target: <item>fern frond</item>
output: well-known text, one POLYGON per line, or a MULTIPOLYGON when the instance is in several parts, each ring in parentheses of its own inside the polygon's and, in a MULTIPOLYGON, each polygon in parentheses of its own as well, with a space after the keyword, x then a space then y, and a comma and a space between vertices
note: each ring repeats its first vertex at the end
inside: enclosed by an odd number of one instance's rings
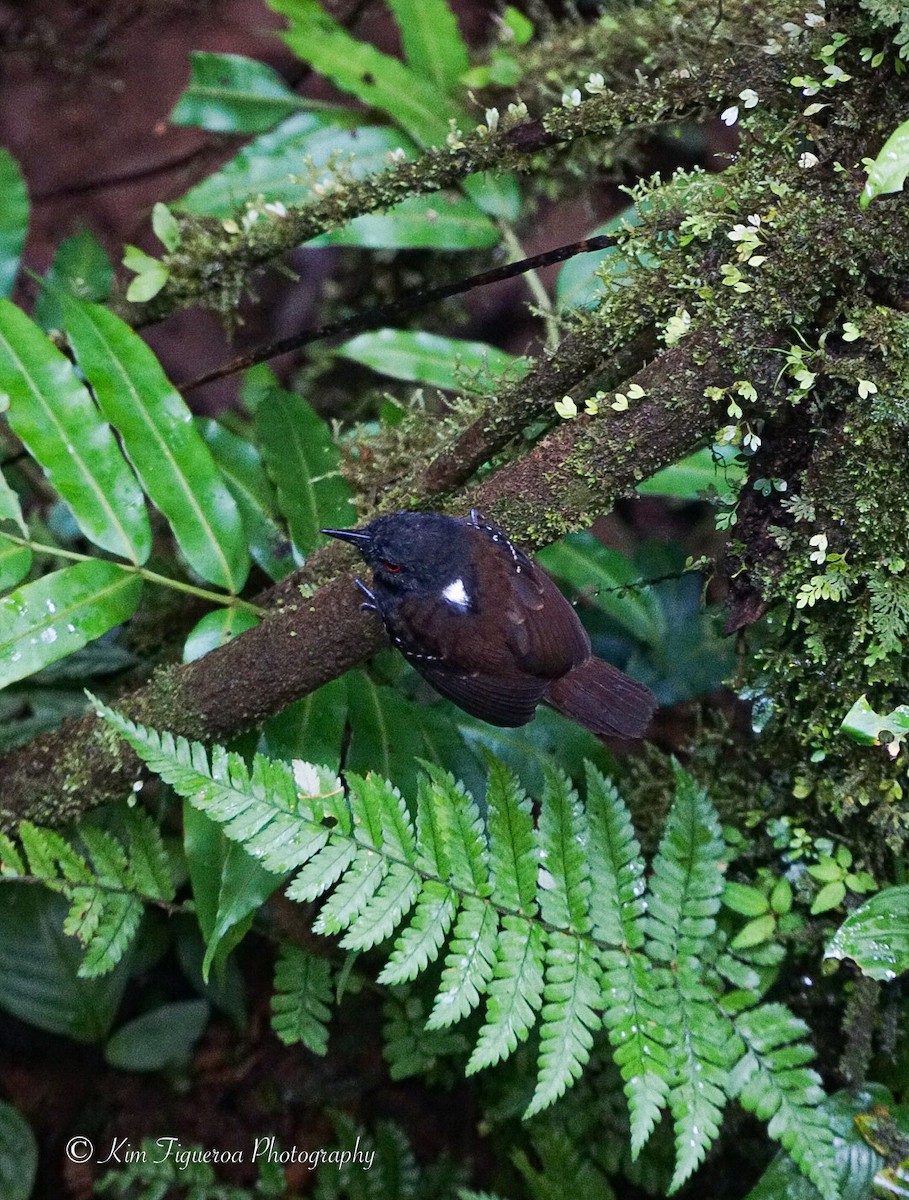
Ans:
MULTIPOLYGON (((323 901, 314 929, 341 935, 346 949, 368 949, 398 933, 380 982, 397 983, 415 980, 447 945, 439 988, 424 1030, 398 1037, 391 1070, 407 1073, 433 1038, 449 1047, 464 1041, 447 1028, 472 1012, 487 994, 486 1015, 467 1067, 471 1073, 508 1057, 539 1023, 538 1082, 526 1114, 533 1115, 560 1097, 582 1072, 601 1021, 608 1030, 631 1111, 632 1151, 637 1154, 667 1106, 672 1114, 677 1151, 672 1190, 687 1180, 717 1136, 728 1097, 738 1094, 744 1107, 770 1120, 770 1130, 827 1196, 833 1178, 828 1125, 813 1110, 821 1094, 800 1023, 776 1005, 746 1010, 741 988, 753 983, 755 966, 765 987, 779 955, 762 946, 743 955, 725 953, 716 925, 725 868, 725 851, 715 810, 691 778, 678 770, 676 793, 646 892, 643 861, 626 808, 612 785, 591 770, 587 812, 566 777, 548 767, 539 828, 534 829, 530 804, 509 771, 496 763, 491 770, 487 827, 463 785, 433 766, 419 783, 415 824, 397 790, 379 778, 350 776, 348 794, 333 774, 300 763, 291 768, 255 757, 252 766, 216 747, 209 762, 201 747, 148 730, 101 710, 163 778, 220 822, 271 870, 297 868, 287 894, 293 899, 323 901), (740 991, 723 994, 727 977, 740 991)), ((110 874, 128 871, 115 846, 94 834, 92 846, 110 874)), ((83 860, 69 852, 65 868, 90 890, 93 875, 83 860)), ((33 835, 34 855, 57 869, 56 846, 33 835)))
POLYGON ((436 844, 436 854, 443 847, 440 862, 448 868, 443 873, 459 891, 478 896, 488 896, 492 891, 487 858, 487 847, 483 823, 476 804, 464 786, 449 774, 427 764, 430 781, 426 802, 433 809, 439 840, 436 844))
POLYGON ((768 1133, 784 1147, 826 1200, 838 1200, 839 1190, 833 1130, 821 1105, 824 1094, 818 1074, 805 1065, 814 1058, 813 1051, 806 1041, 807 1026, 781 1004, 766 1004, 737 1016, 736 1027, 747 1047, 747 1052, 736 1069, 730 1088, 746 1110, 769 1122, 768 1133))
POLYGON ((585 848, 588 843, 587 821, 576 792, 565 775, 550 766, 546 770, 540 820, 541 866, 538 901, 543 918, 550 925, 558 929, 570 929, 576 933, 586 933, 592 928, 589 907, 591 887, 590 871, 585 848))
POLYGON ((526 1118, 536 1114, 559 1098, 581 1073, 589 1057, 593 1041, 593 1032, 601 1025, 596 1010, 600 1004, 600 973, 590 943, 563 933, 550 933, 547 937, 544 1000, 537 1088, 525 1113, 526 1118))
POLYGON ((287 889, 287 896, 294 901, 303 902, 313 901, 340 879, 357 854, 357 845, 350 839, 340 836, 330 835, 323 829, 322 836, 312 839, 311 845, 319 846, 306 864, 300 869, 287 889))
POLYGON ((604 1023, 614 1048, 614 1058, 622 1077, 629 1108, 632 1158, 636 1158, 656 1127, 666 1102, 675 1073, 660 1003, 662 992, 672 984, 667 970, 655 967, 642 953, 627 954, 622 950, 604 953, 601 959, 604 970, 604 1023))
POLYGON ((679 1023, 669 1029, 676 1080, 669 1094, 669 1105, 674 1124, 676 1151, 676 1166, 668 1192, 676 1191, 696 1169, 719 1134, 723 1110, 728 1100, 727 1086, 730 1072, 741 1056, 743 1047, 730 1020, 715 1004, 713 998, 688 967, 680 967, 677 979, 678 1012, 679 1023))
POLYGON ((515 776, 506 766, 490 756, 487 796, 487 827, 493 884, 493 899, 501 908, 532 915, 537 912, 536 895, 539 855, 534 829, 531 804, 515 776))
POLYGON ((671 982, 668 973, 655 968, 638 952, 645 941, 644 926, 645 905, 644 863, 629 812, 614 786, 592 767, 587 768, 587 807, 590 832, 591 912, 594 933, 601 941, 621 948, 601 952, 600 963, 603 970, 604 1022, 622 1077, 630 1114, 632 1156, 636 1158, 658 1122, 674 1074, 658 1003, 659 991, 671 982))
POLYGON ((309 953, 297 946, 282 944, 275 970, 275 991, 271 1001, 272 1027, 279 1038, 285 1045, 301 1042, 314 1053, 324 1056, 327 1050, 328 1034, 327 1024, 331 1014, 331 1002, 333 998, 331 967, 328 959, 309 953))
POLYGON ((126 825, 128 837, 128 878, 131 887, 145 897, 170 902, 174 899, 176 888, 170 861, 158 826, 144 809, 137 807, 126 811, 126 825))
POLYGON ((456 896, 451 888, 433 879, 425 882, 419 894, 410 924, 400 933, 388 962, 378 978, 380 984, 398 984, 413 981, 439 954, 451 927, 457 908, 456 896))
POLYGON ((544 940, 541 928, 519 917, 503 917, 493 977, 489 985, 486 1018, 467 1066, 467 1075, 506 1059, 528 1035, 536 1020, 543 993, 544 940))
MULTIPOLYGON (((20 834, 30 873, 50 889, 67 897, 71 904, 62 928, 67 935, 76 937, 87 950, 78 974, 87 978, 107 973, 119 962, 130 945, 143 914, 145 900, 171 900, 175 892, 175 880, 156 826, 144 812, 135 811, 127 815, 127 843, 89 821, 77 827, 77 836, 89 854, 90 862, 61 833, 22 821, 20 834)), ((21 856, 17 856, 19 865, 25 868, 21 856)))
POLYGON ((128 888, 130 883, 127 872, 128 861, 126 852, 122 844, 105 830, 90 824, 84 824, 79 831, 80 838, 88 850, 98 881, 111 887, 128 888))
POLYGON ((20 821, 19 834, 31 874, 44 880, 52 888, 57 877, 74 882, 90 882, 93 878, 93 873, 87 862, 58 831, 36 826, 28 820, 20 821))
POLYGON ((367 906, 380 887, 389 870, 388 861, 370 849, 364 847, 358 851, 331 896, 325 901, 313 927, 314 931, 321 934, 336 934, 346 930, 367 906))
POLYGON ((633 951, 644 944, 643 915, 645 911, 644 862, 628 810, 614 785, 588 763, 587 770, 587 810, 590 835, 590 860, 593 888, 591 900, 591 918, 598 938, 611 945, 622 945, 633 951))
POLYGON ((426 1028, 434 1029, 453 1024, 476 1008, 492 977, 495 965, 498 916, 494 908, 484 900, 473 896, 466 896, 463 901, 452 935, 439 989, 426 1028))
POLYGON ((403 863, 392 863, 375 894, 368 902, 360 915, 351 924, 340 944, 346 949, 366 950, 390 937, 405 915, 413 907, 420 889, 420 878, 411 867, 403 863))
POLYGON ((100 917, 90 936, 86 937, 84 929, 78 928, 72 930, 81 940, 86 942, 86 955, 77 972, 80 977, 89 978, 106 973, 119 963, 132 941, 144 911, 141 901, 135 895, 121 894, 109 894, 102 908, 100 917))
POLYGON ((676 794, 653 867, 646 923, 648 956, 675 967, 663 977, 666 985, 653 997, 663 1020, 674 1075, 668 1099, 674 1122, 677 1158, 670 1190, 676 1190, 694 1171, 717 1136, 728 1097, 724 1087, 728 1073, 740 1055, 740 1046, 729 1018, 714 1004, 712 996, 700 981, 704 966, 714 960, 718 952, 715 915, 720 906, 725 851, 716 814, 706 795, 687 774, 676 771, 676 794))
POLYGON ((25 863, 11 839, 4 833, 0 832, 0 877, 13 877, 27 873, 25 863))

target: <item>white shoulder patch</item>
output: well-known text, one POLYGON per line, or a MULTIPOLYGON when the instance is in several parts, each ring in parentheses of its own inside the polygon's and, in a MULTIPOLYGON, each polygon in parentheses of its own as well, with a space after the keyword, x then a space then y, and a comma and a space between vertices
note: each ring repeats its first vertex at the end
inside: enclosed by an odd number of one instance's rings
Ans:
POLYGON ((457 578, 446 586, 442 592, 443 598, 449 603, 460 610, 465 611, 470 607, 470 600, 463 581, 461 578, 457 578))

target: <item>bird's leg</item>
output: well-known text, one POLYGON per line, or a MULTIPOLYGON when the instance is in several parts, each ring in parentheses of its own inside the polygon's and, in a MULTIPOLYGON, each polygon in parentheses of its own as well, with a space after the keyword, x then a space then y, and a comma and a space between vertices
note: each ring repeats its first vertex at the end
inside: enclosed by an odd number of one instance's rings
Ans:
POLYGON ((371 611, 378 612, 378 606, 375 599, 375 596, 365 584, 359 578, 355 578, 355 583, 360 592, 367 598, 365 602, 360 605, 361 611, 371 611))

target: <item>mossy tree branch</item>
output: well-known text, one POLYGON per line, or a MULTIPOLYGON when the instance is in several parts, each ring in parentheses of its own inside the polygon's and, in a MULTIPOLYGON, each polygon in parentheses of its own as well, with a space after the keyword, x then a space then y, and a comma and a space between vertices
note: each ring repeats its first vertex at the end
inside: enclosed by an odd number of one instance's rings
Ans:
MULTIPOLYGON (((352 572, 344 571, 313 591, 310 580, 335 573, 346 551, 333 545, 313 556, 309 565, 259 599, 269 610, 260 625, 194 663, 161 668, 146 686, 116 703, 132 719, 195 739, 228 739, 371 656, 385 641, 378 619, 361 611, 352 572)), ((556 430, 525 458, 502 468, 477 490, 450 498, 444 507, 459 513, 478 503, 532 550, 610 510, 615 497, 632 490, 636 482, 710 437, 718 419, 717 408, 704 400, 704 381, 729 384, 718 344, 692 340, 689 345, 671 350, 637 376, 648 395, 631 412, 575 421, 556 430)), ((139 774, 135 757, 91 714, 40 737, 0 763, 0 826, 10 829, 22 818, 55 825, 71 820, 88 807, 124 797, 139 774)))

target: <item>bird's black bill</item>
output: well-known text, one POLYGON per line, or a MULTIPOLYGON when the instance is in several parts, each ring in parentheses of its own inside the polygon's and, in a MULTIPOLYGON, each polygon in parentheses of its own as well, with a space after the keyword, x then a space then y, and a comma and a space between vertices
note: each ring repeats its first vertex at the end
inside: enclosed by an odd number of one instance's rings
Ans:
POLYGON ((356 546, 360 546, 369 543, 371 539, 369 534, 361 531, 351 530, 321 529, 321 533, 339 540, 345 541, 356 546))

